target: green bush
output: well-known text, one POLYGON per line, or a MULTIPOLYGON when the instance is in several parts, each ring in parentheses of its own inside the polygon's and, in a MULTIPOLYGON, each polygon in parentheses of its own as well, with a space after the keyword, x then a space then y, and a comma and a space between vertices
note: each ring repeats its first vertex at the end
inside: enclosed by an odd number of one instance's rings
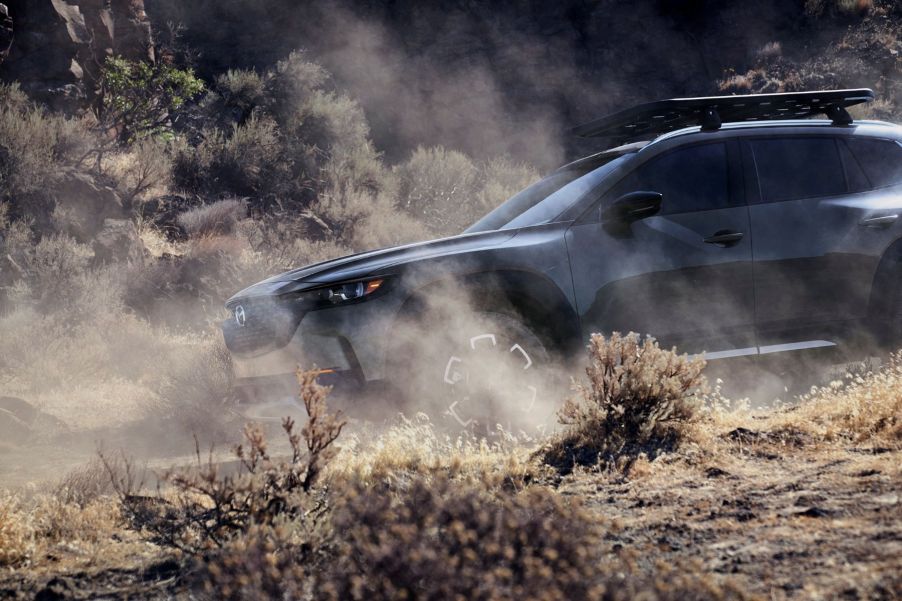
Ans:
POLYGON ((131 144, 145 137, 171 133, 173 114, 204 90, 204 83, 196 77, 191 69, 179 69, 165 61, 149 62, 129 60, 120 56, 112 56, 107 58, 102 68, 100 80, 101 98, 97 105, 96 116, 103 129, 116 129, 121 144, 131 144))

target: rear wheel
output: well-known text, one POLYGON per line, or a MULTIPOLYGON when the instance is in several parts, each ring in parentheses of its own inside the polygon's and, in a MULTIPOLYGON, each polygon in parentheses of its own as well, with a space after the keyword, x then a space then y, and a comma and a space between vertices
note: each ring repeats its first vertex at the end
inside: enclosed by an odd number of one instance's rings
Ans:
POLYGON ((419 317, 412 328, 410 320, 403 325, 401 335, 407 341, 396 351, 394 375, 405 395, 410 409, 425 412, 447 429, 471 431, 478 434, 495 435, 498 424, 507 431, 531 433, 554 424, 555 401, 561 394, 549 350, 536 333, 521 320, 509 314, 497 312, 477 312, 453 315, 443 315, 432 312, 419 317))

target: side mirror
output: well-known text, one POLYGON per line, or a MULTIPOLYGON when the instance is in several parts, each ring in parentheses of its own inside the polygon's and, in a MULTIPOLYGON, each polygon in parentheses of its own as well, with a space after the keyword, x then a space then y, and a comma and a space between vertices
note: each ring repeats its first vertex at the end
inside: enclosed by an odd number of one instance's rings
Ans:
POLYGON ((617 199, 608 207, 601 210, 600 218, 606 230, 616 235, 628 235, 629 227, 632 223, 657 214, 660 210, 663 198, 661 193, 649 191, 639 191, 626 194, 617 199))

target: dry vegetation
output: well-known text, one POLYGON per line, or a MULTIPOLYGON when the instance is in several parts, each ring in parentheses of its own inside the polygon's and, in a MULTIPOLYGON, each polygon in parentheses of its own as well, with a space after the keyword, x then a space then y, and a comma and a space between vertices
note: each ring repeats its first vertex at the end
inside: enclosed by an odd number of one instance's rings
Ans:
POLYGON ((106 455, 71 473, 53 488, 0 498, 0 590, 15 597, 53 590, 68 594, 76 590, 144 597, 397 599, 402 598, 648 599, 805 598, 896 598, 900 585, 902 450, 902 368, 896 359, 879 372, 857 375, 813 392, 794 407, 757 413, 726 407, 704 391, 702 364, 632 336, 594 337, 584 380, 567 406, 563 431, 546 440, 488 442, 437 437, 425 420, 406 421, 378 435, 342 438, 343 418, 326 407, 327 389, 317 384, 314 372, 299 372, 300 396, 311 418, 298 434, 291 419, 282 423, 287 444, 271 444, 258 427, 249 426, 231 464, 197 456, 197 465, 164 472, 157 492, 143 487, 134 463, 106 455), (575 441, 600 452, 561 472, 560 453, 575 441))
MULTIPOLYGON (((202 447, 238 442, 244 425, 234 414, 231 363, 216 330, 223 299, 246 284, 291 267, 370 247, 453 233, 537 176, 530 167, 502 158, 483 163, 444 147, 416 149, 400 164, 387 166, 371 143, 360 106, 330 86, 328 73, 297 52, 265 72, 228 71, 182 108, 165 133, 112 145, 87 117, 64 117, 33 105, 14 84, 0 87, 0 417, 19 428, 0 433, 0 598, 261 598, 393 599, 398 598, 556 599, 899 598, 902 585, 902 359, 814 390, 794 405, 758 412, 730 405, 707 389, 701 360, 686 358, 633 335, 592 338, 586 373, 561 411, 561 431, 539 440, 502 432, 491 440, 440 435, 425 416, 400 417, 384 428, 362 425, 348 432, 311 373, 301 373, 299 387, 309 418, 299 431, 289 419, 279 437, 249 425, 231 457, 202 447), (11 397, 27 399, 36 412, 23 412, 11 397), (98 459, 95 441, 107 444, 98 459)), ((762 49, 759 68, 723 82, 728 89, 773 91, 811 85, 814 70, 844 75, 850 47, 887 58, 900 40, 878 17, 894 7, 884 2, 807 2, 810 18, 864 19, 844 46, 814 66, 791 63, 778 43, 762 49)), ((878 77, 891 101, 898 80, 878 77)), ((899 63, 880 59, 890 75, 899 63)))

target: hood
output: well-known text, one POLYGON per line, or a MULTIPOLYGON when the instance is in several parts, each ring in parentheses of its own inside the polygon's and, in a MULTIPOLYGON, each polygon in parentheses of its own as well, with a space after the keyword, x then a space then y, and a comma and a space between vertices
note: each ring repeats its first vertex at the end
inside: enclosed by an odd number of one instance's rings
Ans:
POLYGON ((360 253, 303 267, 280 274, 249 287, 235 295, 229 300, 257 296, 267 296, 291 290, 298 290, 319 285, 346 281, 376 275, 388 275, 394 267, 438 256, 450 256, 495 247, 509 240, 516 235, 517 229, 466 234, 430 241, 360 253))

